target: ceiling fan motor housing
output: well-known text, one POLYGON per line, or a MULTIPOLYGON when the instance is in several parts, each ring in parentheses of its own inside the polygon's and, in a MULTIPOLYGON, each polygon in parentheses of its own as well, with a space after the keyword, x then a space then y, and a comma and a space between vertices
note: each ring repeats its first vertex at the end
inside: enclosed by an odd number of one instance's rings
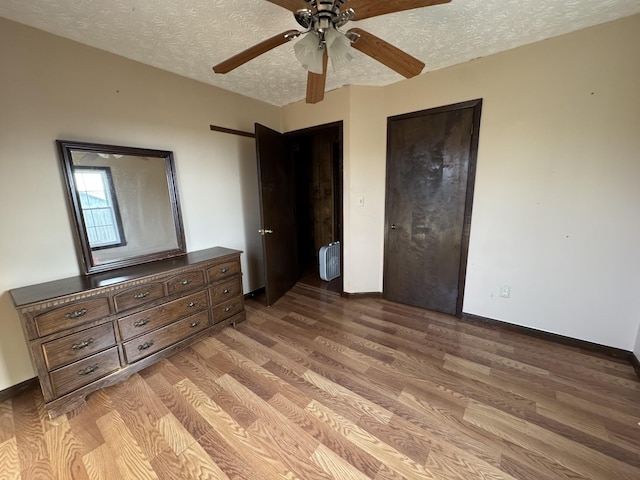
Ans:
POLYGON ((295 20, 307 31, 299 33, 303 34, 310 32, 314 32, 320 39, 321 46, 324 41, 325 33, 329 28, 337 29, 339 28, 355 17, 355 12, 351 9, 340 12, 341 7, 346 0, 304 0, 314 8, 315 12, 310 9, 301 9, 294 13, 295 20))

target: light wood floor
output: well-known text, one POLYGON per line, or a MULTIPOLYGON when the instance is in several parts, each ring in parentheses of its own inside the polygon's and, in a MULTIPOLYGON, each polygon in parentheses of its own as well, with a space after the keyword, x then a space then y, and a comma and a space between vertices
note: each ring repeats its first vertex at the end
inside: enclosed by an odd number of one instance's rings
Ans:
POLYGON ((640 479, 640 383, 629 364, 525 336, 459 322, 455 318, 374 299, 348 300, 318 289, 300 284, 270 309, 255 301, 247 302, 248 320, 134 376, 126 382, 90 395, 87 406, 51 422, 43 411, 41 394, 34 389, 0 404, 0 478, 47 479, 192 479, 354 479, 359 480, 474 479, 640 479))

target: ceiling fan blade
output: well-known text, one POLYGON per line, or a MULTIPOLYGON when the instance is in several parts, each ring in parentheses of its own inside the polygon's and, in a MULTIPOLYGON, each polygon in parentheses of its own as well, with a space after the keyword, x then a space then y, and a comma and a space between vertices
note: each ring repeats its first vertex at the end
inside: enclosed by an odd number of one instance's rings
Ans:
POLYGON ((391 13, 435 5, 448 3, 452 0, 405 0, 401 2, 391 2, 387 0, 349 0, 347 7, 352 8, 356 13, 355 21, 391 13))
POLYGON ((266 0, 272 3, 278 5, 295 13, 297 10, 309 8, 308 4, 302 0, 266 0))
POLYGON ((324 92, 326 83, 326 79, 328 60, 328 56, 325 48, 323 59, 323 74, 316 74, 312 72, 308 72, 307 88, 306 103, 313 104, 321 102, 324 98, 324 92))
POLYGON ((288 35, 291 35, 299 32, 296 30, 289 30, 261 42, 218 64, 213 67, 214 72, 222 74, 227 73, 255 58, 289 41, 288 35))
POLYGON ((407 78, 410 78, 420 74, 425 66, 425 64, 419 60, 396 47, 370 33, 358 28, 354 28, 347 31, 359 34, 359 39, 351 46, 390 68, 407 78))

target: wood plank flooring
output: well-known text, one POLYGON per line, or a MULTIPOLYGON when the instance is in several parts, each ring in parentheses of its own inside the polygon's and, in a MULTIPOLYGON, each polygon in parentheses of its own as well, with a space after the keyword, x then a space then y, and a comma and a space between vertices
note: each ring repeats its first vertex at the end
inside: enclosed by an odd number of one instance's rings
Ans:
POLYGON ((631 364, 514 333, 461 322, 452 317, 375 299, 348 299, 300 283, 270 309, 253 300, 247 302, 248 320, 131 377, 128 381, 92 394, 83 408, 51 421, 44 412, 41 393, 34 388, 0 404, 0 479, 233 479, 246 480, 293 479, 310 480, 517 479, 539 480, 562 479, 640 480, 640 385, 631 364))

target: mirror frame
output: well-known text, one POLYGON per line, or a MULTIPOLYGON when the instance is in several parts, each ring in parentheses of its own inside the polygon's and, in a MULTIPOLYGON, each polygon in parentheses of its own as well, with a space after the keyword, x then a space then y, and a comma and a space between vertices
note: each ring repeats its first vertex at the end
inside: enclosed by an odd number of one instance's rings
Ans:
POLYGON ((186 255, 186 246, 173 156, 173 152, 162 150, 61 140, 56 140, 60 156, 70 211, 73 221, 79 258, 84 274, 88 275, 173 257, 186 255), (159 158, 164 159, 167 184, 177 244, 177 248, 140 255, 134 255, 120 259, 94 264, 92 252, 85 226, 79 195, 75 183, 72 151, 81 151, 99 154, 109 154, 159 158))

